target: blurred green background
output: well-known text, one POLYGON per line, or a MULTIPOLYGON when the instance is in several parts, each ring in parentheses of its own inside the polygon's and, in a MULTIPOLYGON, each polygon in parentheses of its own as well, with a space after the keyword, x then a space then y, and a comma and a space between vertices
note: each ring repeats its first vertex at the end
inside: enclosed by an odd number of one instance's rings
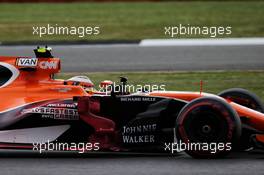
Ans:
POLYGON ((136 85, 166 85, 166 90, 187 91, 200 91, 200 80, 204 81, 203 82, 203 91, 216 94, 226 89, 237 87, 247 89, 255 93, 264 100, 264 71, 223 71, 193 72, 162 72, 119 72, 105 73, 107 72, 99 73, 62 73, 56 76, 58 78, 67 79, 73 76, 80 75, 87 75, 95 84, 97 89, 101 80, 111 80, 115 82, 119 82, 119 75, 125 76, 129 78, 129 84, 136 85))
MULTIPOLYGON (((0 3, 0 42, 5 43, 16 43, 35 42, 59 41, 63 42, 82 41, 118 41, 123 40, 130 41, 153 38, 170 38, 164 34, 164 26, 178 26, 179 24, 195 26, 205 26, 209 27, 214 26, 232 26, 232 35, 223 35, 222 37, 264 37, 264 0, 257 1, 243 0, 224 0, 220 1, 206 0, 173 0, 169 1, 165 0, 160 0, 160 2, 107 2, 101 3, 97 2, 85 3, 0 3), (81 38, 75 35, 52 35, 40 37, 37 35, 33 35, 33 27, 48 26, 46 24, 62 26, 100 26, 100 34, 95 36, 88 36, 81 38)), ((235 87, 240 87, 248 89, 256 93, 264 100, 264 75, 263 71, 225 71, 223 72, 151 72, 87 73, 83 73, 90 77, 97 85, 101 80, 108 79, 118 81, 116 78, 120 75, 128 76, 131 84, 166 84, 167 90, 184 90, 199 91, 199 81, 204 80, 204 91, 216 93, 228 88, 235 87)), ((65 74, 59 74, 57 78, 67 78, 81 73, 67 73, 65 74)), ((179 37, 200 38, 209 36, 197 35, 183 35, 179 37)))
MULTIPOLYGON (((149 38, 170 38, 164 34, 164 26, 178 26, 179 24, 195 26, 225 26, 232 26, 232 35, 223 35, 222 37, 264 37, 264 1, 211 1, 207 0, 203 1, 194 1, 184 0, 186 1, 152 2, 130 2, 100 3, 96 2, 90 3, 0 3, 0 42, 9 42, 42 41, 94 41, 117 40, 137 40, 149 38), (62 26, 99 26, 101 34, 94 36, 88 36, 81 38, 76 35, 51 35, 40 37, 37 35, 33 35, 33 26, 47 26, 47 24, 62 26)), ((192 38, 209 37, 204 35, 183 35, 179 37, 188 37, 192 38)))

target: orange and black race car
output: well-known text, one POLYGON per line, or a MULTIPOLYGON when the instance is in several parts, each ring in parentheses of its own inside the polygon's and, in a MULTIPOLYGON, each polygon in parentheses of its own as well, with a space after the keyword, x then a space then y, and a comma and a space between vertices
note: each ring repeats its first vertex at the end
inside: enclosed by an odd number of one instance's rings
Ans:
POLYGON ((10 57, 0 56, 0 149, 29 149, 40 151, 54 150, 61 151, 112 151, 135 152, 160 152, 171 153, 183 150, 191 156, 201 158, 210 158, 221 157, 234 150, 247 150, 254 147, 263 148, 264 142, 264 106, 256 95, 246 90, 237 88, 224 91, 217 95, 201 92, 167 91, 149 91, 145 89, 136 93, 126 92, 127 79, 122 76, 120 84, 116 85, 110 81, 102 81, 101 86, 103 90, 96 91, 90 79, 84 76, 77 76, 67 80, 54 79, 54 75, 60 71, 61 65, 60 59, 52 56, 50 47, 34 49, 36 57, 24 57, 18 56, 10 57))

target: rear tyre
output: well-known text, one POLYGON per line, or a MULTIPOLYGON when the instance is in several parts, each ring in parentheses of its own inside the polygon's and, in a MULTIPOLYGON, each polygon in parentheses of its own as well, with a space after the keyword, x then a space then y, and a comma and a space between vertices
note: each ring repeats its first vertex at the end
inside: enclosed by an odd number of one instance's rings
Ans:
POLYGON ((183 144, 188 146, 185 152, 195 158, 218 158, 224 156, 232 150, 232 148, 237 142, 241 134, 241 123, 240 119, 237 114, 227 102, 220 98, 214 97, 203 97, 194 100, 185 106, 181 111, 177 119, 176 124, 176 135, 178 140, 178 144, 183 144))
MULTIPOLYGON (((257 111, 264 113, 264 106, 259 97, 255 94, 247 90, 240 88, 231 88, 233 89, 228 89, 219 93, 218 95, 228 100, 230 100, 236 103, 244 106, 257 111)), ((246 150, 254 146, 252 143, 251 138, 252 135, 255 134, 255 130, 250 129, 250 127, 244 126, 242 130, 242 134, 241 138, 240 143, 236 149, 239 150, 246 150)))

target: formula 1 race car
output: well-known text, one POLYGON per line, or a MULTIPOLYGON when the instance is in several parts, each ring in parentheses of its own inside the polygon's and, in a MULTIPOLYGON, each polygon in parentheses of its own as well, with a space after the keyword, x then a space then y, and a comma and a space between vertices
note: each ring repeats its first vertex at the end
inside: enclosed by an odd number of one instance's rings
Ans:
POLYGON ((0 56, 0 63, 0 149, 25 149, 42 150, 79 151, 85 147, 84 152, 95 151, 150 152, 171 152, 180 150, 179 146, 190 155, 197 158, 210 158, 221 157, 234 150, 246 150, 253 147, 264 148, 264 106, 256 95, 246 90, 237 88, 224 91, 217 95, 201 92, 165 91, 154 91, 144 90, 134 93, 126 92, 127 79, 122 76, 120 84, 116 85, 109 81, 102 81, 101 86, 103 90, 97 91, 89 78, 84 76, 77 76, 67 80, 54 79, 54 75, 59 72, 61 67, 60 59, 52 56, 50 47, 34 49, 36 57, 24 57, 18 56, 12 57, 0 56), (79 143, 84 143, 81 148, 79 143))

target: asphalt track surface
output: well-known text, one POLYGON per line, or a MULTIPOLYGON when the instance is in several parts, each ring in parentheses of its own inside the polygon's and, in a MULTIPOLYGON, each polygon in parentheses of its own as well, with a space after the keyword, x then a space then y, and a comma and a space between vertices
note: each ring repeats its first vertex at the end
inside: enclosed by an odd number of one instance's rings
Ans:
MULTIPOLYGON (((167 155, 137 155, 115 154, 103 154, 67 155, 63 154, 33 155, 29 153, 21 153, 0 151, 0 174, 11 174, 24 175, 33 174, 48 175, 73 174, 124 175, 128 175, 141 174, 145 175, 176 174, 198 174, 202 175, 223 174, 249 174, 251 175, 264 173, 264 154, 261 152, 245 153, 237 153, 231 154, 228 158, 215 160, 201 160, 193 159, 183 153, 175 156, 167 155)), ((264 66, 264 46, 184 46, 152 47, 141 47, 137 45, 95 46, 53 46, 54 56, 60 56, 63 60, 63 71, 74 72, 113 71, 143 71, 182 70, 245 70, 249 69, 254 70, 263 70, 264 66)), ((0 55, 10 55, 33 56, 32 50, 35 46, 0 46, 0 55)))
MULTIPOLYGON (((203 71, 210 70, 263 70, 264 66, 264 45, 212 46, 154 46, 156 47, 133 45, 112 45, 108 46, 104 45, 70 45, 66 46, 52 46, 54 56, 62 58, 62 72, 91 72, 114 71, 188 71, 199 70, 203 71)), ((0 55, 27 56, 34 56, 32 51, 36 46, 0 46, 0 55)))
POLYGON ((193 159, 183 153, 174 156, 168 155, 167 156, 161 155, 143 155, 139 154, 134 155, 118 154, 89 154, 83 155, 73 154, 61 155, 57 154, 35 155, 14 153, 8 154, 2 154, 0 161, 0 174, 11 174, 26 175, 30 174, 43 175, 49 175, 53 174, 58 175, 65 174, 73 175, 77 174, 110 175, 154 175, 196 174, 200 175, 225 174, 248 174, 252 175, 257 174, 263 174, 264 170, 263 162, 264 158, 264 153, 255 152, 253 153, 234 153, 223 159, 210 160, 198 159, 193 159))

